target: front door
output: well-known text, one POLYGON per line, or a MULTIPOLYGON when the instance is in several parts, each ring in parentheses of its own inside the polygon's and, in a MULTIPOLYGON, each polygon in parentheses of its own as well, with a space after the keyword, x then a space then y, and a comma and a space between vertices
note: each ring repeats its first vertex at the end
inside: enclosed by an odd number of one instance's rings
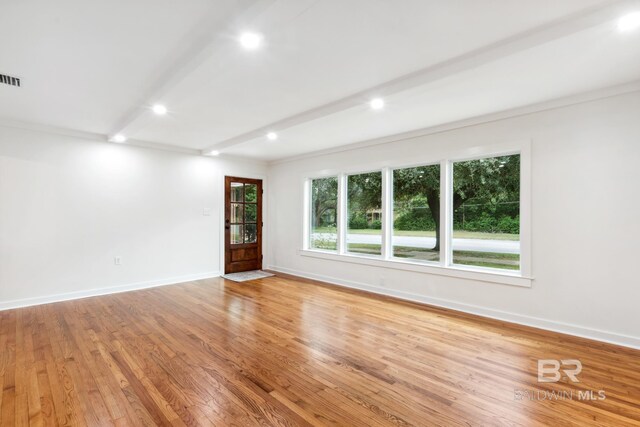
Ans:
POLYGON ((225 177, 225 274, 254 270, 260 270, 262 266, 262 180, 233 177, 225 177))

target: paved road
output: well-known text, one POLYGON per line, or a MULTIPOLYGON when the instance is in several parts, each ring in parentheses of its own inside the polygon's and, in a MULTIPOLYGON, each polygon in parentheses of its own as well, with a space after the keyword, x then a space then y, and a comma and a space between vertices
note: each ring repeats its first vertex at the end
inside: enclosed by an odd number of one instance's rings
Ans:
MULTIPOLYGON (((498 240, 464 239, 457 239, 453 238, 453 250, 465 251, 492 252, 515 254, 520 254, 520 245, 518 241, 498 240)), ((435 244, 435 237, 397 236, 393 238, 393 244, 397 246, 403 246, 423 248, 432 248, 435 244)), ((347 239, 348 243, 377 244, 381 244, 381 235, 355 234, 348 234, 347 239)), ((330 239, 332 235, 324 233, 317 233, 312 237, 317 238, 330 239)))

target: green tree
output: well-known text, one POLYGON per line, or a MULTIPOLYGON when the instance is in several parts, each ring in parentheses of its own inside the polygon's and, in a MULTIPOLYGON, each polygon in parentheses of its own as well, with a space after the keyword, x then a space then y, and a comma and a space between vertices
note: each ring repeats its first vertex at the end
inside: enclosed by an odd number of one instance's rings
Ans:
POLYGON ((312 217, 312 223, 315 228, 325 226, 331 224, 324 224, 323 221, 324 214, 331 212, 335 218, 337 211, 337 197, 338 181, 336 177, 316 179, 312 180, 311 193, 312 217))
POLYGON ((520 182, 520 155, 505 156, 454 163, 454 201, 454 210, 458 208, 464 203, 473 199, 475 203, 489 203, 496 204, 501 202, 519 200, 520 182))
MULTIPOLYGON (((454 211, 466 203, 487 206, 481 214, 485 216, 490 215, 496 224, 500 219, 496 217, 498 204, 506 202, 519 202, 520 188, 520 155, 510 155, 455 163, 453 173, 453 205, 454 211)), ((519 222, 519 208, 514 217, 519 222)))
MULTIPOLYGON (((467 202, 495 204, 506 201, 518 201, 520 186, 519 174, 520 170, 520 155, 513 155, 460 162, 455 163, 453 173, 453 207, 454 211, 467 202)), ((440 165, 429 166, 394 170, 394 199, 405 202, 418 195, 422 195, 427 198, 427 203, 436 227, 436 240, 435 251, 440 249, 440 165)), ((373 196, 363 197, 363 200, 371 200, 373 196)))
POLYGON ((382 202, 382 176, 381 171, 348 176, 348 184, 347 182, 348 192, 347 196, 348 210, 350 215, 356 212, 364 213, 369 210, 374 209, 380 209, 382 202))
MULTIPOLYGON (((472 201, 473 203, 495 205, 502 202, 519 201, 520 183, 520 155, 512 155, 470 161, 456 162, 453 169, 453 211, 457 210, 465 203, 472 201)), ((436 229, 436 240, 435 251, 440 249, 440 165, 432 165, 421 167, 398 169, 393 171, 394 199, 401 202, 408 203, 418 195, 425 197, 436 229)), ((348 176, 348 209, 349 215, 373 209, 380 209, 382 202, 382 176, 380 171, 348 176)), ((337 209, 337 178, 325 178, 312 181, 312 210, 314 227, 321 226, 322 217, 325 212, 337 209)))
POLYGON ((394 199, 397 201, 408 202, 417 195, 421 195, 426 197, 430 213, 435 224, 436 240, 435 250, 439 250, 440 240, 440 165, 432 165, 423 167, 399 169, 394 170, 393 174, 394 190, 394 199))

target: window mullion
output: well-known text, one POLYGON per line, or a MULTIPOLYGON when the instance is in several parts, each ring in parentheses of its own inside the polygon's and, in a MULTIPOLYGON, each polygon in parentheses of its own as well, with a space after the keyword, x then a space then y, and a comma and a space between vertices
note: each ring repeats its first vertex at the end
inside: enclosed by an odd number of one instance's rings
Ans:
POLYGON ((441 175, 440 181, 441 185, 440 194, 441 192, 440 215, 440 261, 443 267, 449 267, 452 263, 452 222, 453 206, 452 202, 453 198, 453 166, 451 162, 447 160, 442 160, 440 169, 441 175))
POLYGON ((338 205, 337 228, 338 233, 337 240, 337 249, 339 254, 345 254, 346 250, 347 220, 347 202, 346 198, 347 190, 346 192, 347 178, 345 174, 340 174, 338 177, 338 205))
POLYGON ((382 170, 382 243, 381 252, 383 259, 390 259, 393 253, 391 248, 393 223, 392 206, 393 201, 392 180, 392 171, 389 167, 382 170))
POLYGON ((303 199, 304 224, 303 224, 305 232, 304 232, 302 245, 303 249, 307 250, 311 248, 311 243, 310 245, 312 229, 311 208, 311 202, 312 180, 307 178, 304 183, 304 195, 303 199))

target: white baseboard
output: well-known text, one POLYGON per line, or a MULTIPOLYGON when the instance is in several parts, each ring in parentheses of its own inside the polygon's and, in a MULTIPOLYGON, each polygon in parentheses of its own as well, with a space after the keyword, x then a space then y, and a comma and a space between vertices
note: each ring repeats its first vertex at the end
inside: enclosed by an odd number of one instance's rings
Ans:
POLYGON ((157 287, 217 277, 222 274, 218 271, 214 272, 210 272, 149 281, 141 282, 110 287, 87 290, 37 297, 0 302, 0 311, 5 310, 45 304, 78 299, 96 296, 112 294, 157 287))
POLYGON ((634 337, 580 326, 561 322, 496 310, 488 308, 437 298, 382 288, 358 282, 340 279, 320 274, 315 274, 277 266, 269 266, 268 269, 274 271, 320 281, 339 286, 361 290, 414 302, 422 303, 472 314, 494 319, 566 334, 637 349, 640 349, 640 337, 634 337))

